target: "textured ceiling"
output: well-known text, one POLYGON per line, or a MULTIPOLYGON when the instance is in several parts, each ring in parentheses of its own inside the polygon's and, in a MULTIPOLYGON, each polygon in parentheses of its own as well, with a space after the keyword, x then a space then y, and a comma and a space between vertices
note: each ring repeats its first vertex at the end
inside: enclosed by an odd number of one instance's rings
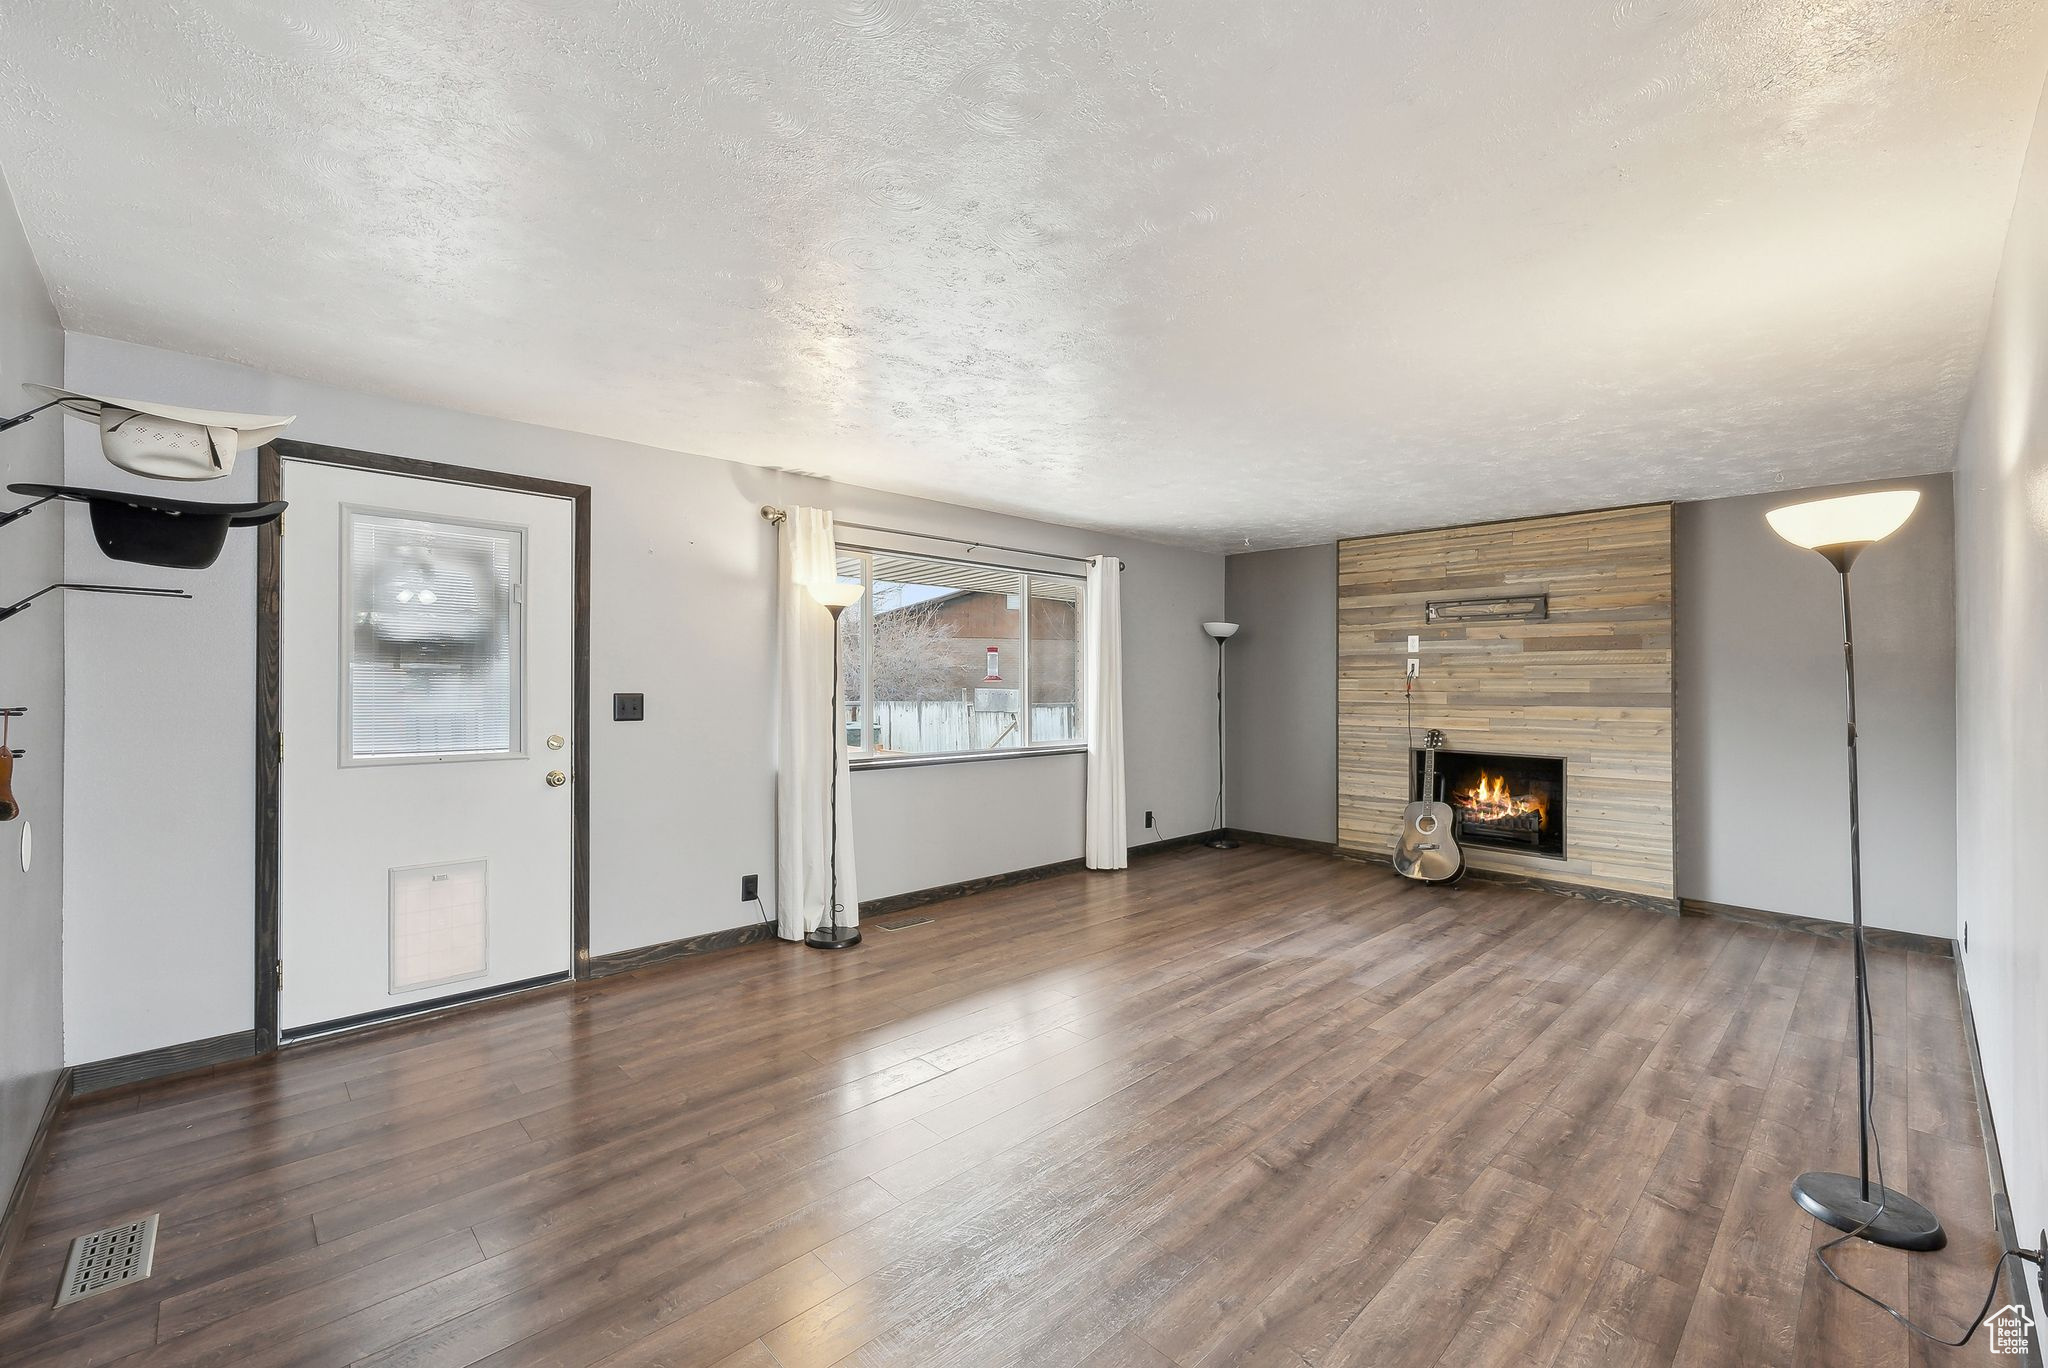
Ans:
POLYGON ((801 0, 266 3, 0 0, 0 158, 67 326, 382 393, 985 507, 1221 549, 1638 500, 1740 492, 1947 467, 1980 340, 2025 136, 2048 57, 2048 7, 2031 0, 1354 0, 1270 5, 1233 0, 801 0))

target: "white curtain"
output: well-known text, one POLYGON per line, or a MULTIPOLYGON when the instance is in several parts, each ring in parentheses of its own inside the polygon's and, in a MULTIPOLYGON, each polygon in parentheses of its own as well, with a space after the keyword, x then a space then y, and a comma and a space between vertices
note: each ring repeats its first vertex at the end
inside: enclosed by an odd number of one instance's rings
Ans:
POLYGON ((1096 556, 1090 560, 1086 579, 1084 721, 1087 742, 1085 816, 1085 862, 1088 868, 1110 870, 1128 866, 1121 668, 1120 565, 1115 557, 1096 556))
POLYGON ((801 940, 808 931, 831 919, 833 834, 827 816, 836 771, 839 926, 858 925, 850 783, 843 716, 832 694, 837 643, 831 613, 809 593, 810 584, 837 579, 834 531, 830 512, 790 505, 780 526, 778 596, 780 666, 777 699, 778 782, 776 835, 778 932, 786 940, 801 940))

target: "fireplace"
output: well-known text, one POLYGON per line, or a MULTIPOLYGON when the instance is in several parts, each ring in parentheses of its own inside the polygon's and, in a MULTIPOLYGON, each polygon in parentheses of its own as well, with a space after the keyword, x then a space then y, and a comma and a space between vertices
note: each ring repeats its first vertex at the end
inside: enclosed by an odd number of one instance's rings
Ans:
MULTIPOLYGON (((1565 857, 1565 763, 1563 758, 1444 750, 1437 751, 1436 800, 1451 804, 1458 816, 1457 839, 1467 847, 1506 850, 1558 859, 1565 857)), ((1425 751, 1415 750, 1411 790, 1420 793, 1425 751)))

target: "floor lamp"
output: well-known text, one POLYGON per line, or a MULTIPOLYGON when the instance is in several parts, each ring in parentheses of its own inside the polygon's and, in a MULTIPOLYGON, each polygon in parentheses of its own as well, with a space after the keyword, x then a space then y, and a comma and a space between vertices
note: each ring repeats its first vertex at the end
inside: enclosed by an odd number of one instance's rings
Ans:
POLYGON ((1218 724, 1218 780, 1216 808, 1217 832, 1202 843, 1214 849, 1236 849, 1240 843, 1227 835, 1225 708, 1225 651, 1227 640, 1240 629, 1236 623, 1216 621, 1203 623, 1203 629, 1216 643, 1218 653, 1217 676, 1218 724))
POLYGON ((1939 1250, 1946 1242, 1940 1221, 1923 1205, 1871 1178, 1874 1047, 1872 1041, 1861 891, 1856 699, 1849 571, 1858 554, 1904 525, 1920 498, 1915 490, 1891 490, 1804 502, 1770 510, 1766 516, 1773 530, 1788 542, 1822 554, 1838 571, 1842 605, 1847 714, 1849 840, 1858 1086, 1859 1169, 1856 1175, 1807 1171, 1796 1180, 1791 1191, 1801 1207, 1826 1224, 1880 1245, 1915 1251, 1939 1250))
POLYGON ((841 926, 839 920, 842 909, 838 899, 837 884, 838 811, 836 794, 840 747, 844 744, 844 723, 840 693, 840 618, 844 611, 862 598, 864 585, 834 580, 810 586, 811 595, 830 612, 832 620, 831 648, 833 664, 829 712, 834 730, 829 754, 830 774, 829 792, 830 866, 827 919, 806 934, 806 944, 814 948, 843 949, 858 945, 862 939, 858 926, 841 926))

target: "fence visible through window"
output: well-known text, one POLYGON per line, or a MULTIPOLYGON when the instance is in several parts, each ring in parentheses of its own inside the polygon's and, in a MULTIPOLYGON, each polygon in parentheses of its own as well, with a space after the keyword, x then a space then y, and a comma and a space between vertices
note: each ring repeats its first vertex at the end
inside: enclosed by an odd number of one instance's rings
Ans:
POLYGON ((889 552, 843 548, 837 561, 840 579, 866 585, 867 595, 841 618, 841 672, 848 745, 856 754, 869 756, 962 754, 1075 743, 1082 739, 1079 713, 1081 580, 1073 576, 889 552))
MULTIPOLYGON (((876 751, 922 754, 994 749, 1002 747, 1019 720, 1015 712, 984 712, 963 701, 923 701, 901 702, 876 701, 876 751)), ((1057 744, 1079 740, 1078 711, 1073 705, 1033 707, 1030 713, 1034 745, 1057 744)), ((858 729, 857 713, 849 715, 849 724, 858 729)))

